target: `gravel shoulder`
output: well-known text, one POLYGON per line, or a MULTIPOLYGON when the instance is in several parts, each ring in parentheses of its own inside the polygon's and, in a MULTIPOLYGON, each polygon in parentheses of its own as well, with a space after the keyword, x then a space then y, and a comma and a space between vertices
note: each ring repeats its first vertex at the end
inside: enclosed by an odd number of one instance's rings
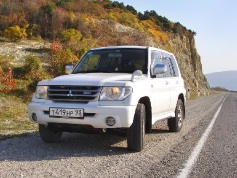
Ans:
POLYGON ((219 94, 188 101, 186 107, 186 117, 183 129, 178 133, 173 133, 169 132, 165 121, 156 124, 153 128, 153 133, 145 136, 145 150, 139 153, 132 153, 127 151, 126 146, 126 136, 117 133, 97 134, 64 134, 62 142, 55 144, 46 144, 41 141, 38 132, 25 137, 8 139, 0 142, 0 177, 112 177, 175 177, 180 169, 182 164, 187 158, 190 152, 201 135, 209 123, 226 94, 225 92, 219 94))

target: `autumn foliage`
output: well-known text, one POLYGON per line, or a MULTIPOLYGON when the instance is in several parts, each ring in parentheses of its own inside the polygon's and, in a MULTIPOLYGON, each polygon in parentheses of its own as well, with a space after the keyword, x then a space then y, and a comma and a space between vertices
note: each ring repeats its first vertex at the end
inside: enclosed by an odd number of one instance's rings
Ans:
POLYGON ((16 85, 16 83, 14 79, 13 80, 12 71, 10 67, 7 70, 6 74, 4 74, 2 69, 0 67, 0 92, 2 92, 6 93, 10 92, 15 89, 16 85))
POLYGON ((17 25, 13 25, 15 26, 7 27, 9 28, 5 29, 5 37, 10 39, 10 41, 15 42, 20 41, 22 39, 27 37, 26 30, 26 28, 21 28, 17 25))
POLYGON ((54 41, 51 46, 51 59, 49 63, 50 66, 49 69, 50 74, 54 77, 64 74, 65 66, 69 64, 74 65, 78 62, 78 58, 72 53, 70 49, 63 49, 61 46, 60 41, 54 41))
POLYGON ((106 0, 8 0, 4 1, 0 1, 0 37, 4 37, 15 43, 25 38, 32 39, 41 39, 53 42, 50 49, 50 57, 47 68, 43 70, 40 63, 41 61, 35 57, 27 57, 23 66, 14 68, 13 72, 5 66, 3 71, 0 67, 0 91, 11 91, 16 85, 14 81, 13 76, 17 79, 24 78, 28 83, 29 88, 33 90, 34 86, 42 79, 58 76, 64 74, 64 69, 67 64, 71 64, 75 65, 85 52, 90 48, 102 46, 125 45, 149 45, 149 39, 158 46, 161 44, 166 45, 170 34, 178 34, 181 36, 193 37, 196 33, 188 29, 179 23, 172 22, 165 17, 159 15, 154 11, 137 12, 132 6, 123 4, 116 1, 106 0))
MULTIPOLYGON (((145 11, 144 13, 138 12, 130 5, 125 6, 124 4, 116 1, 104 0, 32 0, 23 0, 19 1, 11 0, 6 1, 1 1, 0 6, 0 27, 1 35, 6 37, 13 41, 18 41, 26 37, 31 38, 40 37, 44 39, 56 40, 60 39, 63 46, 65 42, 74 53, 79 53, 82 48, 90 48, 96 41, 96 46, 113 45, 117 45, 124 41, 127 44, 133 44, 138 38, 129 32, 120 34, 115 33, 115 24, 118 23, 128 27, 130 27, 137 31, 137 34, 141 33, 151 37, 156 43, 166 43, 167 37, 170 33, 178 33, 181 35, 195 35, 195 32, 188 30, 179 23, 175 23, 170 21, 165 17, 159 15, 154 11, 145 11), (125 38, 121 41, 121 36, 125 36, 129 36, 126 42, 125 38), (96 40, 103 34, 103 40, 96 40), (73 44, 77 42, 77 47, 73 44), (76 39, 73 42, 72 38, 76 39)), ((145 45, 140 40, 137 45, 145 45)))

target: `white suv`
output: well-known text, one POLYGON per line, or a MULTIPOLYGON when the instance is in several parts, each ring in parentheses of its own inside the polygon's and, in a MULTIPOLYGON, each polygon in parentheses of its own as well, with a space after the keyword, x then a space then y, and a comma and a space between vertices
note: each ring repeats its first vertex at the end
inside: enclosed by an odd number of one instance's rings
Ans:
POLYGON ((186 93, 183 81, 174 55, 166 51, 152 47, 130 46, 116 46, 99 48, 89 50, 74 68, 70 71, 70 66, 66 66, 66 70, 72 74, 57 77, 53 79, 39 82, 36 91, 28 108, 28 112, 31 120, 39 124, 39 132, 43 141, 49 143, 60 141, 62 132, 83 132, 91 129, 104 131, 115 128, 127 129, 127 145, 129 150, 136 151, 141 151, 144 147, 144 137, 145 133, 151 133, 153 124, 164 119, 168 119, 168 126, 170 131, 178 132, 182 127, 185 114, 185 95, 186 93))

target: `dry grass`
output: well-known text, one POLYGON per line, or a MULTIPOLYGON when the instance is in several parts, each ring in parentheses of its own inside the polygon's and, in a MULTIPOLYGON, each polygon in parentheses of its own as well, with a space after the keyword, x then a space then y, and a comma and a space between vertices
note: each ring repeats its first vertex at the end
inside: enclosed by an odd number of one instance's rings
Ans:
POLYGON ((35 132, 37 129, 37 125, 32 123, 29 119, 28 117, 27 110, 27 103, 23 101, 24 100, 20 98, 15 96, 4 94, 0 94, 0 140, 3 139, 23 134, 35 132))
MULTIPOLYGON (((9 94, 5 94, 0 92, 0 140, 8 138, 15 136, 23 135, 37 131, 37 124, 34 124, 29 120, 27 112, 27 105, 31 98, 32 93, 26 92, 28 83, 24 80, 16 79, 17 85, 16 91, 9 94)), ((5 40, 7 39, 0 38, 0 55, 7 59, 9 58, 11 63, 12 67, 21 66, 23 61, 26 56, 30 55, 39 57, 43 63, 45 61, 43 60, 48 58, 48 54, 50 47, 50 43, 40 40, 23 40, 17 43, 12 43, 5 40)))

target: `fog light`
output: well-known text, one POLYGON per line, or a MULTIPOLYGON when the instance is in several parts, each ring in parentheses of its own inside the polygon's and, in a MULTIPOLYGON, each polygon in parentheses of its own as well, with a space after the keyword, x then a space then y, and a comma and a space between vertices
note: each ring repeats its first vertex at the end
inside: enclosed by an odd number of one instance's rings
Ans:
POLYGON ((112 117, 107 117, 106 120, 106 124, 109 126, 114 126, 116 122, 116 120, 112 117))
POLYGON ((32 113, 32 119, 33 121, 37 121, 37 117, 36 113, 32 113))

